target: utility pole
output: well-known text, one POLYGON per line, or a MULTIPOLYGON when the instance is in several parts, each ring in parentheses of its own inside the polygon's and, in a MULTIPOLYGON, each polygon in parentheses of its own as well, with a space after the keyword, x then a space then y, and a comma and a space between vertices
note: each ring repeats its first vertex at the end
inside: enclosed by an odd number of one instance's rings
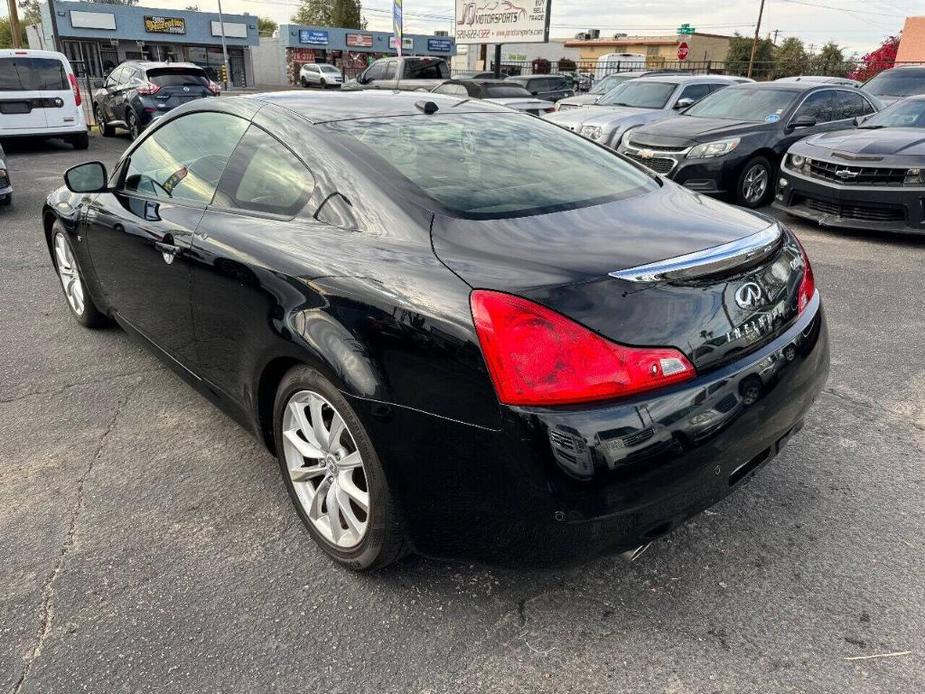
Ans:
POLYGON ((758 43, 765 0, 761 0, 758 19, 755 32, 753 44, 747 74, 748 79, 752 77, 754 62, 758 43))
POLYGON ((12 42, 12 48, 17 49, 22 48, 22 40, 17 7, 16 0, 7 0, 9 12, 9 17, 12 42))
POLYGON ((773 42, 776 47, 777 44, 778 34, 780 33, 780 29, 775 29, 773 33, 774 35, 773 42))
POLYGON ((220 32, 223 54, 223 62, 226 79, 226 89, 231 92, 232 89, 232 81, 230 73, 230 68, 224 28, 224 21, 221 0, 218 0, 218 10, 220 22, 220 32))

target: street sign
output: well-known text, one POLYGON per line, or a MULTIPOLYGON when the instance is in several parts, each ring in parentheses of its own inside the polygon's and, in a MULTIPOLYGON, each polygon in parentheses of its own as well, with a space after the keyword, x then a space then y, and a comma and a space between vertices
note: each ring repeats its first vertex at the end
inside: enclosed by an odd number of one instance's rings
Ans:
POLYGON ((680 26, 677 30, 677 34, 682 35, 691 35, 696 32, 696 28, 689 25, 689 24, 685 23, 680 26))
POLYGON ((687 59, 689 52, 689 47, 687 43, 682 41, 678 46, 677 52, 678 60, 683 61, 687 59))

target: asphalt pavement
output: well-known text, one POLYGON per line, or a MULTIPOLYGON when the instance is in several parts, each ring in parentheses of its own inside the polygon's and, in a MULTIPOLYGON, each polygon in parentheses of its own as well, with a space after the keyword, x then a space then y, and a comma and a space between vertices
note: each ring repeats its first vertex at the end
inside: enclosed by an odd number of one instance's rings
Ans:
POLYGON ((294 514, 273 459, 258 443, 118 330, 86 331, 70 318, 40 230, 40 206, 68 166, 97 158, 112 165, 129 141, 92 137, 90 151, 76 153, 64 144, 20 144, 6 148, 15 190, 13 207, 0 209, 0 692, 320 691, 333 692, 706 692, 925 692, 925 239, 825 231, 792 222, 811 257, 830 320, 833 366, 828 387, 810 413, 804 430, 753 480, 717 506, 655 543, 635 564, 608 556, 557 569, 496 567, 412 557, 386 572, 361 576, 336 568, 317 550, 294 514))

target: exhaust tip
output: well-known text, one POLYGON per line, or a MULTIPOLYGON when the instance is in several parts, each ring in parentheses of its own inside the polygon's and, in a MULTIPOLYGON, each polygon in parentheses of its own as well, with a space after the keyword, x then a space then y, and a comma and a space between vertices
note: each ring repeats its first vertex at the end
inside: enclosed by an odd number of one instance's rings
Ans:
POLYGON ((620 557, 631 563, 636 561, 641 555, 645 553, 652 543, 648 542, 637 547, 620 553, 620 557))

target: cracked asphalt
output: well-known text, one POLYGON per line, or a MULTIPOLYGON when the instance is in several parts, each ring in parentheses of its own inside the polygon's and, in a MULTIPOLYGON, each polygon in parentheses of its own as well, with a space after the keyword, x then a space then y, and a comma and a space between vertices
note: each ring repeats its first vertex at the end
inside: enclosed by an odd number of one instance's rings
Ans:
POLYGON ((750 484, 658 542, 634 565, 609 557, 551 570, 503 568, 411 558, 385 573, 359 576, 335 568, 313 545, 291 509, 274 461, 260 445, 119 331, 87 332, 69 317, 40 232, 39 207, 66 167, 95 157, 112 164, 128 141, 93 138, 89 153, 54 144, 7 147, 15 191, 14 205, 0 214, 0 692, 316 691, 337 692, 925 692, 925 279, 925 239, 828 232, 793 223, 812 258, 830 320, 833 366, 829 387, 810 413, 806 427, 750 484))

